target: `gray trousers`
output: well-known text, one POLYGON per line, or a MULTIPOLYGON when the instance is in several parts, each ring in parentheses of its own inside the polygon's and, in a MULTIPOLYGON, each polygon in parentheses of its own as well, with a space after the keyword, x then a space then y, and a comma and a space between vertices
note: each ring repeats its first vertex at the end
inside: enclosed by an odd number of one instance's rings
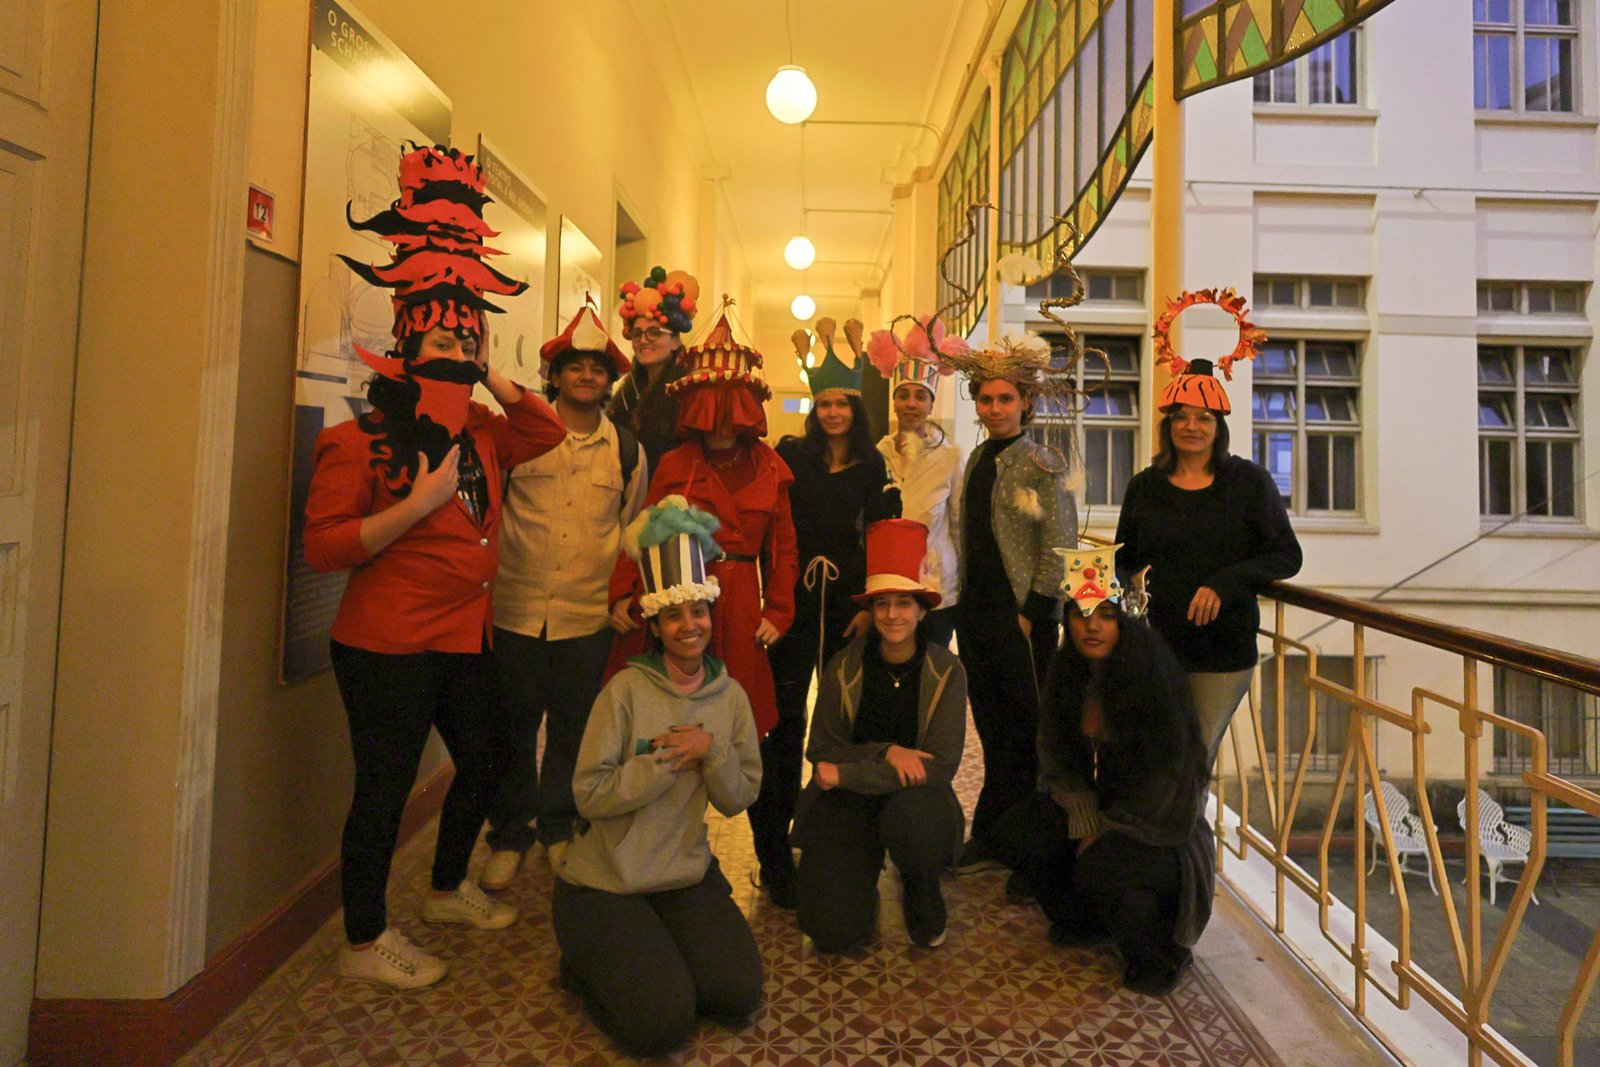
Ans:
POLYGON ((1241 701, 1249 690, 1254 668, 1230 672, 1192 672, 1187 675, 1191 695, 1200 720, 1202 736, 1207 746, 1208 766, 1214 765, 1224 735, 1241 701))

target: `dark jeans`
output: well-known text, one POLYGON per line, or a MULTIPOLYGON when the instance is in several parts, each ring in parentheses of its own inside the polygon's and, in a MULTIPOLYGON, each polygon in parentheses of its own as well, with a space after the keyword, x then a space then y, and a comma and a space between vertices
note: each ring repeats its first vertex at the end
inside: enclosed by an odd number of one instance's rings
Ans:
POLYGON ((1041 908, 1054 923, 1062 923, 1081 939, 1103 934, 1115 943, 1131 969, 1159 962, 1175 966, 1188 958, 1190 951, 1174 941, 1181 879, 1177 848, 1146 845, 1116 830, 1098 836, 1080 856, 1076 840, 1068 840, 1047 856, 1031 862, 1025 869, 1032 879, 1041 908))
POLYGON ((438 729, 456 769, 443 804, 432 874, 432 888, 451 891, 463 880, 499 771, 494 730, 496 685, 490 654, 431 652, 389 655, 351 647, 331 641, 332 665, 347 714, 355 768, 354 793, 341 840, 341 881, 347 939, 354 945, 374 940, 387 926, 385 894, 399 826, 431 726, 438 729))
POLYGON ((1016 611, 1007 606, 970 605, 964 600, 956 606, 960 658, 966 672, 971 714, 983 748, 984 778, 972 820, 972 836, 985 841, 995 819, 1035 791, 1037 772, 1036 746, 1042 683, 1059 640, 1059 624, 1049 618, 1034 619, 1031 638, 1023 636, 1016 611))
POLYGON ((698 1014, 733 1020, 746 1018, 761 1004, 763 976, 760 952, 745 917, 732 900, 730 887, 714 857, 703 881, 682 889, 635 895, 620 895, 555 880, 551 920, 560 950, 562 981, 579 994, 591 1019, 625 1051, 643 1057, 662 1055, 682 1045, 691 1036, 698 1014))
POLYGON ((929 612, 920 625, 922 635, 928 642, 936 644, 948 649, 956 626, 957 607, 942 607, 929 612))
MULTIPOLYGON (((778 722, 761 743, 762 779, 759 795, 747 812, 763 884, 783 888, 793 884, 795 871, 789 841, 790 826, 799 794, 807 720, 807 694, 818 663, 819 619, 814 600, 808 604, 804 590, 797 599, 800 609, 789 631, 771 649, 770 658, 775 681, 778 722)), ((858 610, 853 601, 830 586, 822 661, 825 665, 847 642, 842 633, 858 610)))
MULTIPOLYGON (((875 931, 878 903, 877 885, 886 850, 900 872, 907 899, 914 899, 921 888, 938 895, 938 879, 950 865, 960 842, 964 817, 953 789, 948 785, 909 787, 887 795, 869 796, 838 788, 819 794, 803 820, 799 840, 802 850, 797 882, 798 924, 822 953, 846 953, 870 939, 875 931)), ((939 915, 936 929, 910 932, 928 938, 943 928, 943 914, 939 915)), ((914 906, 907 906, 908 929, 917 919, 914 906)))
POLYGON ((488 844, 495 850, 524 851, 537 840, 546 845, 571 838, 576 811, 571 786, 578 750, 591 708, 600 689, 615 633, 608 626, 590 635, 552 641, 496 627, 494 658, 500 683, 501 731, 508 761, 489 811, 488 844), (541 719, 545 724, 545 745, 541 764, 537 748, 541 719))

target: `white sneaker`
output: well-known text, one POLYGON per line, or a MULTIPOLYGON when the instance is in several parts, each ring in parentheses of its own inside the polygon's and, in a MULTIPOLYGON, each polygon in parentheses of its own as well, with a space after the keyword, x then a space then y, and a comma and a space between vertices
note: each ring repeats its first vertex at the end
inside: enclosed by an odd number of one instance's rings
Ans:
POLYGON ((479 884, 484 889, 494 891, 504 890, 511 885, 520 869, 523 859, 523 852, 515 850, 497 850, 492 852, 482 872, 479 884))
POLYGON ((475 885, 464 879, 454 892, 442 898, 429 893, 424 902, 421 915, 424 921, 432 923, 453 923, 469 925, 482 930, 499 930, 510 926, 516 922, 519 913, 511 905, 490 899, 475 885))
POLYGON ((373 982, 404 990, 423 988, 439 981, 449 970, 446 962, 421 950, 395 928, 389 926, 369 947, 357 950, 347 945, 340 949, 337 966, 338 973, 343 977, 373 982))

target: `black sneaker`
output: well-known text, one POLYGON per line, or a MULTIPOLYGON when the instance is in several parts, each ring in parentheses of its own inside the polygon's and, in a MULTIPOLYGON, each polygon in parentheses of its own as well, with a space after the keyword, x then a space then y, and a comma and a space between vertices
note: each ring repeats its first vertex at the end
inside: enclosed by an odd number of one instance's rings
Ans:
POLYGON ((995 857, 985 843, 975 837, 968 840, 962 850, 953 868, 954 873, 958 875, 967 875, 987 870, 1002 869, 1004 865, 995 857))
POLYGON ((1111 943, 1110 937, 1103 931, 1081 922, 1067 921, 1056 921, 1051 924, 1047 934, 1047 940, 1053 945, 1060 948, 1090 948, 1099 947, 1111 943))
POLYGON ((793 879, 781 880, 772 879, 768 876, 752 871, 750 875, 751 883, 764 893, 773 904, 781 909, 793 911, 797 909, 797 893, 793 879))
POLYGON ((1129 964, 1122 979, 1124 987, 1134 992, 1163 998, 1174 992, 1187 972, 1191 963, 1188 957, 1176 963, 1165 960, 1145 961, 1129 964))
POLYGON ((1007 880, 1005 887, 1005 898, 1009 903, 1018 904, 1027 904, 1035 902, 1037 898, 1037 892, 1031 878, 1022 871, 1018 870, 1012 873, 1007 880))
POLYGON ((945 941, 948 916, 938 878, 915 878, 902 875, 904 913, 908 934, 913 944, 922 948, 936 948, 945 941))

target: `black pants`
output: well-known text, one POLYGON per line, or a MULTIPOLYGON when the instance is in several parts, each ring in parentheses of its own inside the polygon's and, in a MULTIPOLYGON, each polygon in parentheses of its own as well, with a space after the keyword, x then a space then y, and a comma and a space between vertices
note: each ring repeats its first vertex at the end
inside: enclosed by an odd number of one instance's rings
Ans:
POLYGON ((385 894, 399 826, 431 727, 437 727, 456 769, 443 804, 432 874, 432 888, 452 891, 466 876, 469 860, 499 773, 495 730, 496 683, 489 653, 448 653, 384 654, 347 646, 331 642, 331 660, 348 719, 355 769, 354 794, 343 832, 341 851, 341 881, 346 933, 352 945, 374 940, 387 926, 385 894))
POLYGON ((549 641, 496 627, 494 657, 501 688, 501 733, 507 761, 488 813, 488 844, 495 850, 525 851, 537 840, 546 845, 571 838, 576 810, 571 788, 576 758, 589 713, 600 690, 607 661, 615 639, 609 625, 594 634, 549 641), (541 763, 537 748, 541 719, 545 722, 546 741, 541 763))
MULTIPOLYGON (((868 941, 875 931, 878 906, 877 884, 886 851, 894 861, 909 899, 925 888, 938 896, 938 879, 950 865, 960 844, 964 815, 950 785, 908 787, 887 795, 869 796, 837 788, 820 794, 803 821, 799 842, 802 850, 797 885, 799 928, 811 938, 820 952, 844 953, 868 941)), ((931 937, 944 927, 941 914, 937 930, 910 932, 931 937)), ((908 928, 916 921, 912 907, 907 909, 908 928)))
POLYGON ((928 642, 936 644, 948 649, 955 630, 958 607, 942 607, 929 612, 922 621, 920 628, 922 635, 928 642))
POLYGON ((1036 748, 1042 681, 1058 644, 1059 625, 1048 617, 1032 620, 1032 637, 1023 636, 1016 611, 1007 606, 969 605, 964 599, 956 608, 960 658, 966 672, 971 714, 983 748, 984 779, 973 815, 972 835, 986 843, 988 832, 1000 815, 1035 792, 1037 772, 1036 748))
POLYGON ((1187 958, 1190 951, 1177 944, 1173 936, 1177 921, 1181 876, 1177 849, 1147 845, 1119 832, 1109 831, 1097 838, 1080 856, 1077 841, 1070 841, 1039 863, 1034 875, 1039 904, 1051 921, 1063 923, 1082 935, 1104 934, 1115 942, 1131 969, 1159 962, 1174 966, 1187 958))
POLYGON ((793 884, 795 872, 789 841, 790 826, 799 794, 807 721, 807 694, 818 663, 819 629, 822 635, 822 661, 825 665, 847 642, 842 633, 859 609, 841 590, 829 585, 826 623, 820 627, 815 595, 801 590, 797 596, 798 615, 785 636, 772 647, 770 655, 775 684, 778 721, 761 744, 762 780, 758 797, 747 813, 763 884, 783 889, 793 884))
POLYGON ((560 950, 562 980, 581 996, 591 1019, 625 1051, 643 1057, 662 1055, 687 1042, 699 1014, 732 1020, 746 1018, 761 1004, 763 976, 760 952, 745 917, 731 899, 730 887, 714 857, 703 881, 682 889, 635 895, 620 895, 555 880, 551 920, 560 950))

